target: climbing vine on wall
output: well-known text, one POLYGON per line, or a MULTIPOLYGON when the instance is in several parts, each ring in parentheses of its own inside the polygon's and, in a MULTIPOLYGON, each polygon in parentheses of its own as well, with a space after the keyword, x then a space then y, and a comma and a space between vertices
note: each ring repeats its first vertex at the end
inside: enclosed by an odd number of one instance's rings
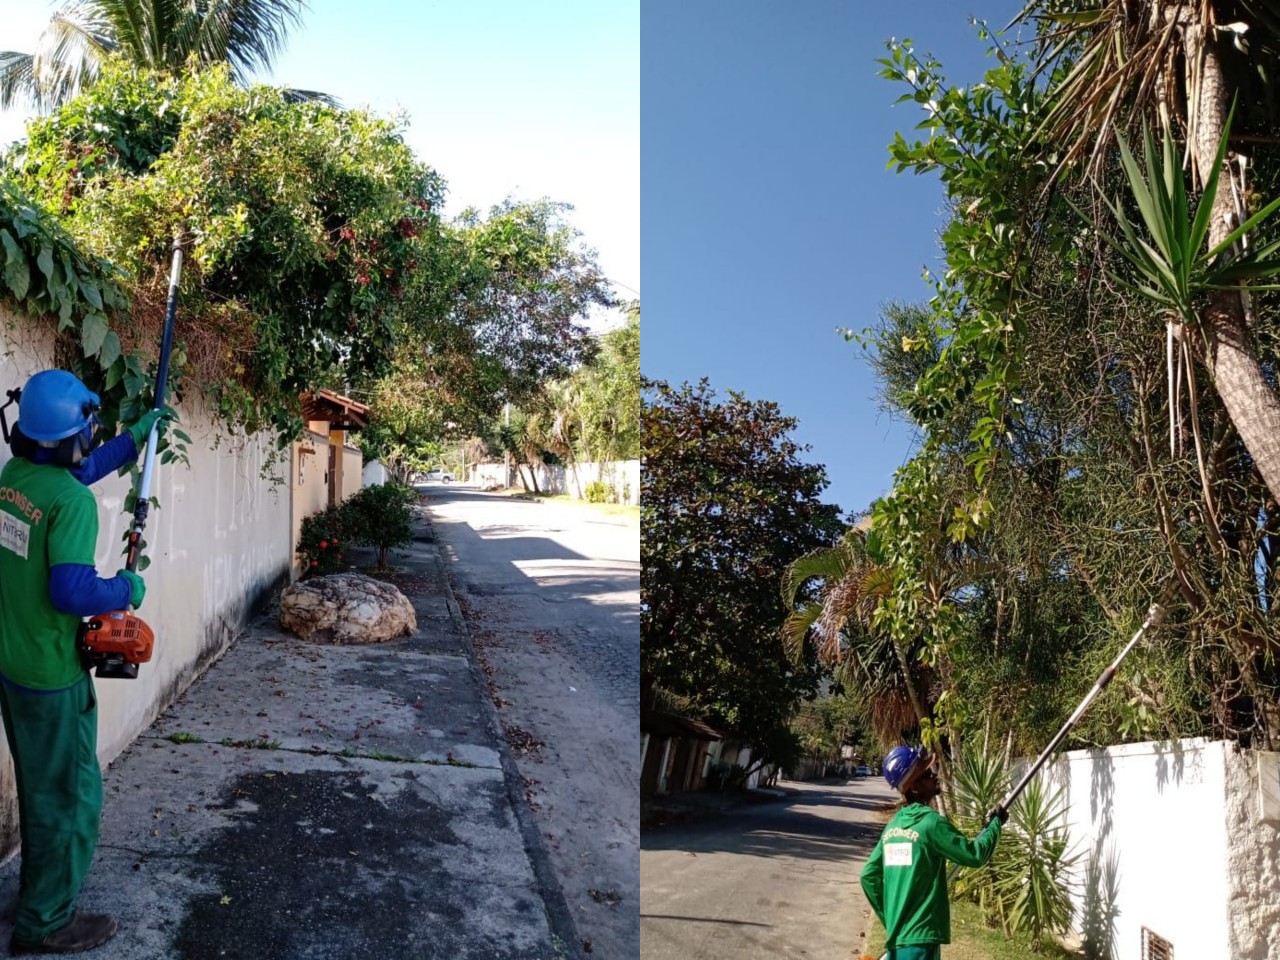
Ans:
MULTIPOLYGON (((110 330, 97 317, 73 332, 87 352, 116 349, 108 338, 114 331, 123 353, 154 351, 163 319, 170 244, 177 234, 188 238, 177 332, 192 383, 202 391, 227 425, 251 431, 267 428, 286 441, 301 429, 298 392, 313 386, 336 386, 386 367, 397 333, 392 313, 406 274, 425 262, 439 234, 440 177, 413 157, 395 122, 322 104, 293 102, 271 87, 238 88, 224 67, 182 77, 145 72, 115 62, 90 91, 55 114, 29 124, 27 142, 7 159, 7 175, 41 207, 55 214, 78 245, 121 268, 131 307, 110 330)), ((137 375, 126 356, 116 375, 121 383, 137 375)))
MULTIPOLYGON (((83 378, 103 399, 102 421, 110 428, 119 420, 135 420, 151 401, 151 381, 146 353, 124 351, 120 337, 113 327, 128 310, 127 278, 108 261, 87 255, 53 219, 39 210, 11 183, 0 181, 0 245, 3 249, 3 283, 0 287, 0 299, 20 314, 50 321, 59 336, 59 360, 83 378)), ((175 382, 179 381, 184 359, 179 351, 173 365, 175 382)))

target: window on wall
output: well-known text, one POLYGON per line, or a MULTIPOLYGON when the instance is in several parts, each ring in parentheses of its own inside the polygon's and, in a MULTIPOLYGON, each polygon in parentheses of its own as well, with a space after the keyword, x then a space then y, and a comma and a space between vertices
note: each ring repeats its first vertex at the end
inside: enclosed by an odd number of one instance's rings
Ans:
POLYGON ((1173 944, 1144 926, 1141 930, 1141 960, 1174 960, 1173 944))

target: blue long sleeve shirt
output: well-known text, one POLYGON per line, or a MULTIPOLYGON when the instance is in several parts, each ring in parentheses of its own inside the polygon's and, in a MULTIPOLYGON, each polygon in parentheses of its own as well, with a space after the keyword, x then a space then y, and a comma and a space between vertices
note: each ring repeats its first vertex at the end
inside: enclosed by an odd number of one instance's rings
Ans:
POLYGON ((131 585, 125 578, 118 576, 107 579, 98 577, 96 569, 91 565, 59 564, 50 568, 49 590, 50 600, 55 608, 64 613, 82 617, 87 617, 110 611, 127 609, 132 595, 131 585))

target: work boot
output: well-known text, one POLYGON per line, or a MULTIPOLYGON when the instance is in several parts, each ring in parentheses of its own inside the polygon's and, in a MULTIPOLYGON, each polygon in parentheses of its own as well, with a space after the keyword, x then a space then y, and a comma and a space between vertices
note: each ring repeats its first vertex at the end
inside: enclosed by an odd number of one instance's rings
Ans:
POLYGON ((113 936, 117 930, 117 921, 107 914, 87 913, 76 911, 66 925, 46 935, 38 941, 21 940, 15 935, 10 940, 10 955, 72 953, 89 950, 101 944, 113 936))

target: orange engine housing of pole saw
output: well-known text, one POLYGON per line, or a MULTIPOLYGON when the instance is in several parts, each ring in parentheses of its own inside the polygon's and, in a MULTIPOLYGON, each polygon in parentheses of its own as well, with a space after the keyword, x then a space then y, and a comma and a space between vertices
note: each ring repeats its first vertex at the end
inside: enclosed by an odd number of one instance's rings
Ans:
POLYGON ((147 623, 135 615, 126 611, 112 611, 92 617, 86 622, 81 644, 90 654, 121 654, 127 663, 139 664, 149 662, 152 656, 154 644, 154 633, 147 623))

